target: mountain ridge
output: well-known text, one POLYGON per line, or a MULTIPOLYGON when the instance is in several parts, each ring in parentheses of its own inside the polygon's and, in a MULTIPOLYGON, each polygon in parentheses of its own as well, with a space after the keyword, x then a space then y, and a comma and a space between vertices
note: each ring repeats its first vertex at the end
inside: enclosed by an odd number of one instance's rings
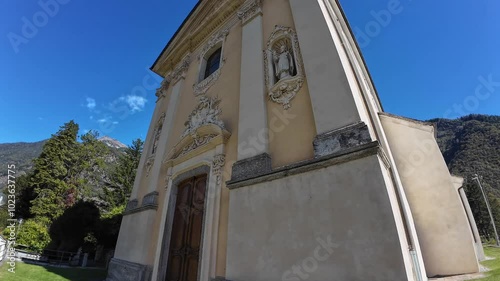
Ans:
POLYGON ((119 149, 125 148, 128 146, 115 139, 108 136, 102 136, 104 137, 99 137, 98 140, 104 143, 110 147, 113 147, 119 149))

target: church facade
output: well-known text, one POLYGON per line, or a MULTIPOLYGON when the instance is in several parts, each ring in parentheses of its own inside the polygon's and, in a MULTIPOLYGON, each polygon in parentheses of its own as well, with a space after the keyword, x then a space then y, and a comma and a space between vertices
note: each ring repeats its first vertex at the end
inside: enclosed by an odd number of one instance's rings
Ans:
POLYGON ((478 259, 484 258, 479 236, 459 178, 450 175, 435 139, 435 129, 433 125, 385 113, 359 50, 339 3, 333 0, 200 0, 150 69, 165 79, 156 93, 157 101, 130 200, 123 217, 115 255, 109 266, 107 281, 178 280, 320 280, 421 281, 430 277, 479 272, 478 259))

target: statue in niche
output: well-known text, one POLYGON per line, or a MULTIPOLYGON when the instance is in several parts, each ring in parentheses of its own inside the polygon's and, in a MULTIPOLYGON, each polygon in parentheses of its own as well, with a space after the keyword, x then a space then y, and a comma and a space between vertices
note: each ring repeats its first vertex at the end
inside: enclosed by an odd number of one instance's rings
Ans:
POLYGON ((302 60, 297 36, 295 32, 292 28, 280 25, 276 25, 274 30, 270 36, 267 43, 267 47, 264 52, 265 78, 265 82, 269 98, 276 103, 282 104, 285 110, 290 108, 290 102, 300 90, 303 84, 305 79, 302 60))
POLYGON ((282 42, 279 48, 279 51, 273 51, 273 58, 275 70, 275 75, 278 81, 284 78, 288 78, 292 76, 294 71, 294 64, 292 55, 289 51, 285 42, 282 42))

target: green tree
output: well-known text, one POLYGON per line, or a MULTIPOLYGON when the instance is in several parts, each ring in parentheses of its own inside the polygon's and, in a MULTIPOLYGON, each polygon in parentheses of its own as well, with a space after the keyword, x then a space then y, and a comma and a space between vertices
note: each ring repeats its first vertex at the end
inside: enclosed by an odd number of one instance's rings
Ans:
POLYGON ((33 219, 29 219, 24 222, 21 226, 17 235, 17 239, 16 243, 28 246, 28 250, 29 249, 33 251, 40 252, 47 247, 51 240, 49 234, 47 226, 40 222, 33 219))
POLYGON ((70 121, 62 126, 59 131, 48 140, 43 147, 41 155, 34 161, 34 169, 31 178, 31 185, 33 188, 35 198, 31 201, 32 205, 30 210, 32 214, 48 223, 62 214, 67 207, 71 206, 74 202, 74 195, 79 184, 78 171, 74 164, 78 161, 78 151, 77 135, 79 127, 74 121, 70 121))
MULTIPOLYGON (((475 181, 468 180, 464 185, 464 191, 465 191, 479 232, 481 236, 488 240, 494 239, 494 233, 489 213, 481 191, 479 187, 475 181)), ((492 188, 488 184, 483 182, 483 187, 485 188, 495 222, 498 231, 500 231, 500 203, 496 196, 491 192, 492 188)))
POLYGON ((78 193, 75 199, 82 200, 93 200, 99 197, 99 187, 103 185, 104 178, 107 178, 109 164, 105 161, 112 156, 110 149, 102 142, 98 140, 98 133, 94 131, 90 131, 80 137, 81 143, 77 152, 78 156, 78 161, 73 165, 78 169, 80 182, 78 193))
POLYGON ((144 142, 140 139, 136 139, 124 152, 119 158, 114 168, 110 173, 108 181, 106 182, 102 199, 108 203, 108 207, 107 210, 109 211, 115 208, 125 206, 130 196, 133 186, 137 169, 143 149, 144 142))
POLYGON ((0 206, 0 233, 6 228, 8 224, 7 225, 8 221, 6 220, 10 219, 10 217, 8 213, 7 208, 4 206, 0 206))
POLYGON ((31 183, 32 172, 18 177, 16 180, 16 217, 26 219, 34 217, 33 216, 30 211, 31 205, 32 207, 31 201, 35 199, 34 187, 31 183))
POLYGON ((123 206, 113 208, 107 214, 102 214, 100 219, 96 227, 95 236, 99 244, 104 246, 106 248, 115 248, 120 228, 122 218, 122 214, 125 209, 125 205, 121 205, 123 206))
POLYGON ((79 201, 65 211, 61 216, 54 220, 50 227, 50 236, 52 240, 50 247, 51 248, 63 251, 76 251, 84 242, 84 238, 95 231, 96 224, 98 223, 100 216, 99 210, 93 202, 79 201))
POLYGON ((123 212, 131 193, 133 186, 137 169, 142 153, 144 142, 137 138, 119 157, 117 163, 112 170, 106 183, 104 189, 102 196, 102 200, 107 202, 106 212, 102 214, 99 222, 96 227, 95 236, 99 244, 107 248, 111 248, 115 247, 119 232, 123 212))

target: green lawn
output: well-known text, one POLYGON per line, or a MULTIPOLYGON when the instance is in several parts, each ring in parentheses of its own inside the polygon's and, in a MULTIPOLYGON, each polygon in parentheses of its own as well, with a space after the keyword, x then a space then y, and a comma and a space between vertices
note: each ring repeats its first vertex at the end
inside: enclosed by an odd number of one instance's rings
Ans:
POLYGON ((71 268, 64 268, 40 266, 18 262, 16 264, 15 273, 8 272, 9 265, 6 262, 0 269, 0 280, 5 281, 81 281, 103 281, 106 277, 106 271, 103 269, 93 269, 71 268))
POLYGON ((489 246, 485 246, 484 248, 486 256, 496 258, 494 259, 481 262, 483 265, 490 269, 486 274, 489 277, 479 279, 475 279, 473 280, 484 281, 499 281, 500 279, 500 248, 491 247, 489 246))

